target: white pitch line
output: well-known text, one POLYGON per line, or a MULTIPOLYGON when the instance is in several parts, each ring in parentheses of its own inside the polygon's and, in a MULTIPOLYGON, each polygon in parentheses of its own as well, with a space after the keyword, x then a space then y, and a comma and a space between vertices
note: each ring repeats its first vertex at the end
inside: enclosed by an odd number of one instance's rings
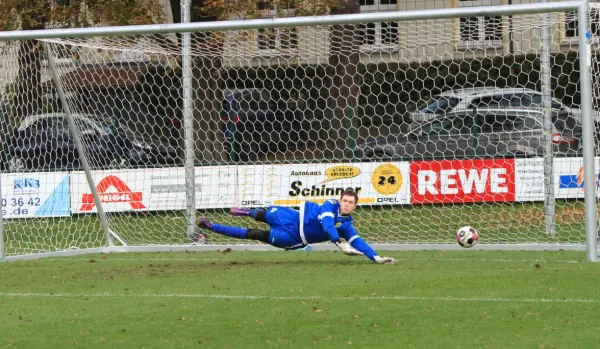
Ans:
POLYGON ((347 300, 362 301, 433 301, 456 302, 473 302, 516 303, 600 303, 600 299, 553 299, 543 298, 539 299, 527 298, 472 298, 450 297, 424 297, 402 296, 376 296, 354 297, 335 297, 313 296, 259 296, 237 295, 186 294, 123 294, 101 293, 96 294, 42 293, 20 293, 2 292, 0 297, 41 297, 64 298, 117 298, 121 297, 134 298, 182 298, 205 299, 222 299, 245 300, 317 300, 325 301, 330 300, 349 301, 347 300))
MULTIPOLYGON (((75 259, 65 258, 50 258, 37 260, 38 262, 45 261, 83 261, 88 262, 91 260, 106 262, 107 261, 139 261, 143 262, 162 261, 169 261, 173 262, 180 261, 213 261, 238 262, 241 264, 249 262, 262 262, 285 261, 289 260, 244 260, 225 258, 192 258, 188 259, 168 258, 114 258, 108 257, 105 259, 91 257, 86 259, 80 258, 75 259)), ((569 264, 588 263, 584 261, 570 260, 544 260, 540 259, 536 260, 516 259, 484 259, 462 258, 433 258, 423 259, 401 258, 396 258, 397 261, 406 261, 429 262, 439 261, 446 262, 473 262, 524 263, 554 263, 569 264)), ((363 259, 358 260, 363 262, 363 259)))

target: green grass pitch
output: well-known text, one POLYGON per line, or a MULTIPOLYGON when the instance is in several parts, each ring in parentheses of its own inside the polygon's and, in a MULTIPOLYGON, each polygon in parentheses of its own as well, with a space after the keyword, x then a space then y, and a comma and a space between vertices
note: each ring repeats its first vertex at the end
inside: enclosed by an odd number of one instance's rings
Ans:
MULTIPOLYGON (((471 225, 480 232, 480 244, 533 243, 558 243, 585 244, 586 236, 585 231, 584 202, 557 200, 555 214, 556 236, 545 234, 544 217, 545 213, 543 203, 479 204, 455 205, 427 205, 403 207, 359 207, 355 215, 355 225, 362 237, 371 243, 421 243, 456 244, 455 233, 460 226, 471 225)), ((95 215, 76 215, 67 218, 15 219, 5 221, 4 227, 6 256, 43 252, 99 247, 107 245, 99 220, 95 215)), ((128 213, 109 214, 110 226, 131 246, 153 244, 189 244, 185 230, 186 220, 183 212, 134 212, 128 213)), ((230 216, 225 210, 198 210, 197 216, 205 215, 214 222, 230 225, 261 228, 267 227, 250 219, 230 216)), ((217 244, 235 243, 235 241, 216 234, 210 234, 208 243, 217 244)))
POLYGON ((398 265, 376 265, 362 257, 350 257, 334 252, 266 252, 140 253, 92 255, 0 263, 0 348, 268 348, 272 347, 327 348, 589 348, 597 346, 600 300, 598 293, 599 264, 585 262, 584 252, 494 252, 463 250, 459 251, 383 252, 398 259, 398 265))

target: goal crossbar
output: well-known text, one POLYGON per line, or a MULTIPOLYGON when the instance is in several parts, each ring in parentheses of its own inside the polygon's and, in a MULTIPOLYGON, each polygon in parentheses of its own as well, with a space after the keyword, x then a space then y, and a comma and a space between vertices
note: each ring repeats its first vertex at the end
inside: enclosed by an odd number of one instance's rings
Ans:
POLYGON ((465 17, 504 15, 533 14, 574 11, 587 6, 587 1, 574 1, 556 2, 537 4, 527 4, 492 6, 483 6, 462 8, 398 11, 371 13, 351 14, 263 19, 181 23, 153 25, 142 25, 82 28, 12 31, 0 32, 0 40, 30 40, 83 37, 112 36, 177 33, 192 32, 204 32, 213 30, 228 31, 267 28, 335 25, 350 24, 365 22, 408 21, 443 19, 465 17))

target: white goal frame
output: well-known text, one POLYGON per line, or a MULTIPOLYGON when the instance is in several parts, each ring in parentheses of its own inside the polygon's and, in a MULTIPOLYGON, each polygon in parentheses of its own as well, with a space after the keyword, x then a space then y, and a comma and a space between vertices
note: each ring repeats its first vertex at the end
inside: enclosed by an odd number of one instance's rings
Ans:
MULTIPOLYGON (((242 30, 284 27, 296 27, 351 24, 370 22, 399 22, 467 17, 502 16, 577 11, 579 20, 579 40, 581 107, 582 113, 584 178, 594 178, 594 146, 593 123, 593 97, 591 69, 591 41, 589 36, 588 11, 588 1, 566 1, 549 3, 445 9, 352 14, 329 16, 298 17, 274 19, 238 20, 228 21, 151 25, 20 31, 0 32, 0 41, 19 40, 35 40, 108 36, 122 36, 146 34, 155 34, 242 30)), ((120 240, 117 232, 111 232, 102 212, 102 205, 99 199, 89 170, 83 162, 89 185, 98 208, 98 216, 101 221, 108 245, 104 247, 13 256, 5 256, 3 224, 0 210, 0 260, 33 259, 48 257, 94 253, 156 251, 206 251, 228 248, 244 250, 272 250, 272 247, 265 245, 231 245, 115 246, 113 239, 120 240)), ((588 261, 598 261, 597 240, 597 208, 596 189, 594 181, 584 181, 586 244, 482 244, 473 248, 485 250, 585 250, 588 261)), ((457 244, 373 244, 374 248, 381 250, 440 250, 461 249, 457 244)), ((194 178, 192 153, 186 151, 186 186, 188 190, 188 208, 193 207, 194 178)), ((191 86, 185 82, 185 61, 184 63, 184 108, 183 113, 185 126, 191 125, 189 108, 193 106, 188 100, 191 96, 191 86)), ((70 111, 50 56, 48 67, 53 71, 54 80, 67 115, 70 111)), ((330 244, 313 246, 314 250, 332 250, 337 248, 330 244)), ((189 225, 194 223, 192 210, 188 210, 188 232, 194 228, 189 225)), ((185 132, 186 144, 193 144, 191 132, 185 132)), ((182 56, 189 59, 189 49, 184 43, 182 56)), ((85 155, 80 148, 80 157, 85 160, 85 155)))

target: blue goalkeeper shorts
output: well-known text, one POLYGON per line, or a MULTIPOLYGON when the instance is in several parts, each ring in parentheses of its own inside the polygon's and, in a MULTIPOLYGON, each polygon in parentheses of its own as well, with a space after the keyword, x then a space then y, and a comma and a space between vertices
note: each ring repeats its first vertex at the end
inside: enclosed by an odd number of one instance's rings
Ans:
POLYGON ((305 247, 300 236, 299 229, 299 212, 288 207, 274 206, 270 206, 267 210, 265 218, 270 227, 269 243, 273 246, 290 250, 297 249, 305 247))

